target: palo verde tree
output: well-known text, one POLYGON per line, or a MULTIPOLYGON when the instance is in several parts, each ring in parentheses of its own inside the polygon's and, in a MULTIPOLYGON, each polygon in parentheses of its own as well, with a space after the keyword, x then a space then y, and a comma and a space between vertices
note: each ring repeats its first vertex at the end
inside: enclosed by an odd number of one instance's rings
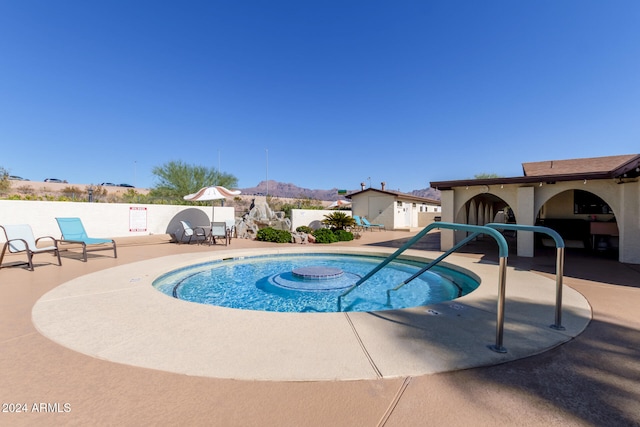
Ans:
POLYGON ((157 178, 158 183, 150 192, 150 196, 168 199, 180 203, 184 203, 183 196, 193 193, 206 186, 218 185, 226 187, 230 189, 236 186, 238 181, 236 177, 230 174, 221 172, 213 168, 209 168, 204 166, 190 165, 180 161, 171 161, 161 166, 154 167, 152 170, 153 175, 157 178))

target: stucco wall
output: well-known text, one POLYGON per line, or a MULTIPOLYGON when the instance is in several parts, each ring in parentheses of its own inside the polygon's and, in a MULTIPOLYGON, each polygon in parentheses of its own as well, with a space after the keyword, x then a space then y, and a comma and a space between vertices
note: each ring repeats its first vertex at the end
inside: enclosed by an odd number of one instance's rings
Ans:
MULTIPOLYGON (((531 225, 542 209, 542 216, 549 218, 588 219, 594 218, 598 221, 608 221, 615 217, 620 232, 619 245, 619 261, 629 263, 640 264, 640 182, 628 182, 621 185, 611 179, 585 181, 569 181, 553 183, 531 184, 510 184, 490 186, 472 186, 458 187, 441 193, 442 213, 442 220, 463 223, 468 223, 470 202, 476 197, 485 194, 497 197, 513 209, 517 223, 531 225), (573 189, 586 191, 595 194, 611 207, 613 214, 601 214, 593 215, 573 213, 573 189)), ((443 230, 441 240, 442 249, 447 250, 463 237, 463 233, 455 233, 443 230)), ((525 239, 519 239, 518 252, 519 256, 533 256, 533 240, 530 235, 525 239)))
MULTIPOLYGON (((292 209, 291 214, 292 231, 295 231, 298 226, 309 226, 314 229, 321 228, 321 221, 324 219, 325 215, 329 215, 337 210, 314 210, 296 209, 292 209)), ((349 216, 353 215, 350 210, 341 210, 338 212, 343 212, 349 216)))
POLYGON ((436 217, 440 218, 440 212, 419 212, 418 215, 418 227, 425 227, 434 222, 436 217))
MULTIPOLYGON (((0 224, 30 224, 36 236, 50 236, 60 238, 60 232, 55 217, 80 217, 87 232, 92 237, 116 238, 121 237, 172 233, 179 227, 179 220, 188 220, 194 225, 208 225, 211 220, 212 207, 204 207, 169 205, 154 205, 132 204, 32 201, 0 200, 0 224), (141 229, 141 231, 131 231, 132 226, 141 229)), ((215 206, 215 221, 222 221, 234 218, 235 212, 233 207, 223 207, 215 206)), ((0 239, 4 240, 4 235, 0 231, 0 239)))

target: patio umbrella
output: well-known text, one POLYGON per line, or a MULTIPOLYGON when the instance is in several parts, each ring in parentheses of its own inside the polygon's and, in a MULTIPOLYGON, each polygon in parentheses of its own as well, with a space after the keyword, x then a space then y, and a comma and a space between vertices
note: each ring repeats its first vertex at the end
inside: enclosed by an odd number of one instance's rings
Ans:
POLYGON ((352 202, 345 200, 338 200, 331 203, 328 207, 327 205, 327 209, 337 209, 349 207, 352 205, 352 202))
POLYGON ((212 221, 214 221, 214 210, 213 201, 223 199, 241 194, 241 190, 229 190, 222 186, 211 186, 200 189, 198 192, 187 195, 183 197, 184 200, 193 201, 212 201, 212 221))

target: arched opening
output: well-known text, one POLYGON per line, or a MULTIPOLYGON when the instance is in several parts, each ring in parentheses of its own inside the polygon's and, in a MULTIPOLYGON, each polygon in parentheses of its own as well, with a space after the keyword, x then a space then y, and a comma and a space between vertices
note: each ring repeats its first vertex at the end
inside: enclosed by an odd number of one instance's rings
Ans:
POLYGON ((468 200, 456 216, 456 222, 475 225, 484 225, 493 222, 516 223, 515 214, 506 201, 496 195, 488 193, 484 193, 475 196, 468 200))
MULTIPOLYGON (((466 201, 466 202, 457 213, 455 222, 464 224, 477 225, 483 225, 494 222, 503 223, 516 223, 516 218, 514 212, 506 201, 494 194, 488 193, 482 193, 475 196, 466 201)), ((456 243, 467 237, 468 233, 463 231, 454 231, 454 238, 456 243)), ((503 234, 507 237, 515 238, 516 232, 505 231, 503 234)))
MULTIPOLYGON (((557 194, 547 200, 541 207, 537 214, 536 224, 546 226, 555 230, 562 236, 568 249, 579 249, 592 252, 599 255, 617 257, 619 245, 619 234, 615 214, 610 204, 598 195, 591 192, 579 189, 570 189, 557 194)), ((545 247, 552 245, 548 238, 538 237, 535 244, 545 247)))

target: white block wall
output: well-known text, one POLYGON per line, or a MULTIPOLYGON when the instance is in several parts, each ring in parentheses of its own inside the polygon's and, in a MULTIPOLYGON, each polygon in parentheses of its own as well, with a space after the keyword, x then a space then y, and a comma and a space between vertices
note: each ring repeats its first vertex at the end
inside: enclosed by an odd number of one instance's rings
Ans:
MULTIPOLYGON (((160 205, 72 202, 28 201, 0 200, 0 225, 7 224, 30 224, 36 237, 45 236, 60 237, 60 232, 55 217, 79 217, 82 221, 89 237, 110 238, 173 233, 179 226, 178 221, 185 220, 190 221, 192 225, 209 225, 212 215, 212 207, 206 207, 183 205, 160 205), (132 231, 131 227, 139 226, 144 225, 143 231, 132 231)), ((215 221, 234 219, 235 212, 233 207, 215 206, 215 221)), ((4 241, 4 235, 0 230, 0 241, 4 241)))
MULTIPOLYGON (((292 227, 292 231, 295 231, 297 227, 302 226, 309 226, 315 229, 322 227, 318 224, 324 219, 325 216, 337 211, 333 210, 314 210, 296 209, 292 209, 291 214, 292 227)), ((349 210, 342 210, 339 212, 343 212, 349 216, 352 216, 352 212, 349 210)))

